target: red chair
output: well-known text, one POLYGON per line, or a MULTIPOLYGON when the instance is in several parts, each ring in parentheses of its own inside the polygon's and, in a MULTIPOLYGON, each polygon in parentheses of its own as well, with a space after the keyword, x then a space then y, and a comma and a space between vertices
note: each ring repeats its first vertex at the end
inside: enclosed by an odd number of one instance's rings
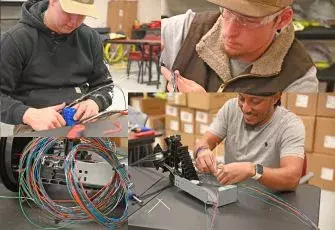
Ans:
POLYGON ((143 60, 142 62, 143 56, 141 51, 136 51, 134 52, 130 52, 128 57, 127 70, 127 78, 129 79, 130 72, 131 66, 131 65, 133 62, 137 62, 138 66, 138 74, 137 81, 138 83, 142 74, 143 76, 143 60))
MULTIPOLYGON (((129 55, 127 69, 127 74, 129 79, 129 75, 131 68, 131 63, 134 61, 138 62, 138 65, 139 69, 137 82, 139 82, 143 83, 143 77, 146 73, 147 68, 149 72, 150 60, 150 45, 143 45, 140 51, 130 52, 129 55)), ((152 46, 151 51, 151 61, 155 62, 157 73, 157 88, 159 87, 160 77, 160 69, 159 62, 161 50, 161 46, 152 46)), ((158 35, 147 35, 142 39, 147 40, 151 40, 160 41, 162 36, 158 35)))

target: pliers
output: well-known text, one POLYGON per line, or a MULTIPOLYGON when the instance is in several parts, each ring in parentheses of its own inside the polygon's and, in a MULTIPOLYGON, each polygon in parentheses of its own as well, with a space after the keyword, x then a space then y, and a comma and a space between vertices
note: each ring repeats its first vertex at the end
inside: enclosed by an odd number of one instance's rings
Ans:
MULTIPOLYGON (((176 83, 177 78, 176 80, 177 77, 175 73, 173 72, 175 71, 170 71, 171 73, 171 81, 173 89, 173 92, 178 92, 177 81, 176 83)), ((166 68, 167 68, 165 64, 162 62, 161 61, 161 66, 165 67, 166 68)))
POLYGON ((173 72, 171 72, 171 81, 173 89, 173 92, 178 92, 177 81, 176 77, 177 79, 177 77, 175 73, 173 72))

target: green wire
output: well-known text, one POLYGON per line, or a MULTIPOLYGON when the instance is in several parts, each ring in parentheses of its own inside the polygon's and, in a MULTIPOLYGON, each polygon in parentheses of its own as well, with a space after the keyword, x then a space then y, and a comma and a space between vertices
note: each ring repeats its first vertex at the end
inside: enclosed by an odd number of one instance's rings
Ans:
POLYGON ((5 196, 0 196, 0 198, 7 199, 27 199, 34 200, 31 198, 23 197, 19 197, 5 196))

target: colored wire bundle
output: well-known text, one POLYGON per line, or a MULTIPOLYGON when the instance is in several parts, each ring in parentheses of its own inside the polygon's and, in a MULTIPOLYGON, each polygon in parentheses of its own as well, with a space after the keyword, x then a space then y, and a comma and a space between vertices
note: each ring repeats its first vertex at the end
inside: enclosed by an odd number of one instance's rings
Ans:
MULTIPOLYGON (((50 198, 43 185, 41 175, 42 167, 46 157, 55 157, 49 151, 60 140, 55 138, 37 138, 30 142, 26 147, 20 160, 19 189, 19 197, 27 197, 27 204, 31 199, 35 205, 42 209, 47 219, 55 221, 57 223, 61 222, 66 225, 61 226, 57 225, 57 229, 73 223, 85 223, 93 220, 111 229, 118 229, 124 224, 127 219, 128 201, 128 186, 130 183, 126 169, 120 164, 116 155, 116 148, 114 144, 106 138, 82 138, 79 144, 75 145, 67 155, 64 161, 64 171, 67 187, 72 200, 54 200, 50 198), (107 184, 100 189, 92 191, 85 189, 85 185, 81 183, 81 179, 77 172, 76 168, 77 154, 83 151, 87 151, 94 152, 110 164, 115 172, 113 177, 110 178, 107 184)), ((30 220, 22 206, 23 198, 20 198, 20 206, 25 216, 31 224, 40 228, 42 227, 30 220)))
POLYGON ((255 198, 260 200, 265 203, 278 208, 285 212, 294 216, 302 222, 308 226, 312 226, 313 228, 317 230, 319 229, 317 225, 301 211, 290 204, 281 198, 273 194, 255 187, 253 186, 239 185, 239 191, 241 191, 255 198))

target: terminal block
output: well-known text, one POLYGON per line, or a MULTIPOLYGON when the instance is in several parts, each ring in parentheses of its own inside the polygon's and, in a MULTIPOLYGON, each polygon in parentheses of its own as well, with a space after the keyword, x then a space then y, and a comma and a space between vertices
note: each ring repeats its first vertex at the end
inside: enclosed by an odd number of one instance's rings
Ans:
POLYGON ((175 136, 171 136, 164 139, 167 146, 167 150, 163 150, 158 143, 154 149, 154 154, 160 153, 164 156, 162 158, 153 162, 157 170, 162 167, 163 172, 170 171, 171 175, 177 175, 184 178, 188 180, 199 180, 199 179, 193 164, 187 146, 183 146, 181 143, 181 138, 179 134, 175 136))
POLYGON ((158 143, 154 149, 154 154, 161 153, 162 158, 153 162, 157 170, 162 167, 163 172, 170 171, 170 180, 173 185, 207 204, 221 206, 229 204, 237 201, 237 186, 235 185, 222 186, 219 184, 214 184, 204 183, 200 181, 190 156, 187 146, 182 146, 180 134, 174 136, 166 137, 164 140, 168 148, 164 151, 158 143))

